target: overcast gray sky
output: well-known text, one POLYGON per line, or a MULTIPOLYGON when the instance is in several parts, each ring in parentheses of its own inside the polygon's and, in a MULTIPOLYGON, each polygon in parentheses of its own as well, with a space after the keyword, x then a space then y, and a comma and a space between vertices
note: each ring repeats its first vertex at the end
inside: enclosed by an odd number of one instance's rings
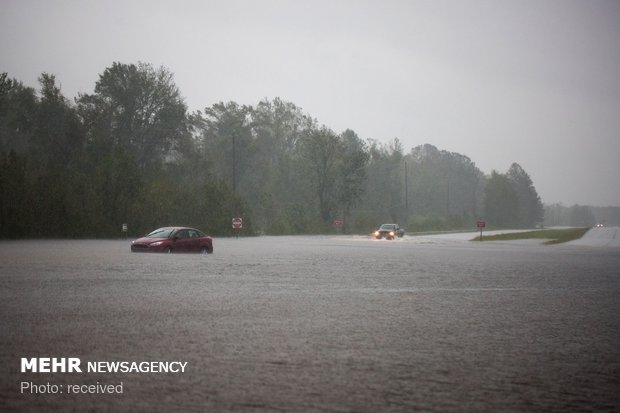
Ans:
POLYGON ((620 0, 440 0, 426 1, 252 0, 99 1, 77 0, 0 0, 0 70, 34 88, 42 71, 55 74, 65 96, 73 99, 79 92, 92 93, 99 75, 114 62, 133 63, 140 61, 170 69, 191 111, 223 101, 254 105, 264 98, 289 100, 338 133, 351 128, 362 138, 387 142, 397 136, 407 150, 424 143, 467 155, 487 174, 494 169, 504 173, 512 162, 518 162, 530 175, 544 203, 620 205, 620 0))

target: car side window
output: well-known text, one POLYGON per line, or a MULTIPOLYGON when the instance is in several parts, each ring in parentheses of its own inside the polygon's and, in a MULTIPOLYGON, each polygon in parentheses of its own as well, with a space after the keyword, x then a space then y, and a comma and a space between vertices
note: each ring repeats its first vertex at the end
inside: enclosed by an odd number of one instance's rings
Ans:
POLYGON ((179 239, 183 239, 188 238, 188 231, 186 230, 182 230, 177 233, 176 236, 179 239))

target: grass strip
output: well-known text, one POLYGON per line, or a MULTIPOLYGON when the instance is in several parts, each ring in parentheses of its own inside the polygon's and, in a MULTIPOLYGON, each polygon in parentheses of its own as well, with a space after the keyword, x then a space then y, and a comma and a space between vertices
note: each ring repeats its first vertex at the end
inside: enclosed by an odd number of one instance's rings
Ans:
MULTIPOLYGON (((500 234, 482 237, 482 241, 498 241, 513 240, 536 239, 545 239, 549 240, 543 243, 549 245, 563 243, 581 238, 590 228, 571 228, 567 229, 547 229, 524 232, 500 234)), ((471 241, 480 241, 480 237, 476 237, 471 241)))

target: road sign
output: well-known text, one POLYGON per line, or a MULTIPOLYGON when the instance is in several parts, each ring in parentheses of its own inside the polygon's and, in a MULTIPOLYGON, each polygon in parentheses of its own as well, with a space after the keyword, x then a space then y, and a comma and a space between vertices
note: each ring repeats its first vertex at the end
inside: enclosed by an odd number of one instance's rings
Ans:
POLYGON ((242 227, 242 218, 232 218, 232 228, 235 229, 241 229, 242 227))
POLYGON ((343 225, 343 221, 340 219, 335 219, 333 222, 333 224, 337 227, 339 227, 343 225))
POLYGON ((483 229, 484 228, 486 227, 486 222, 481 220, 480 219, 477 223, 477 226, 480 230, 480 241, 484 240, 483 239, 482 235, 483 229))

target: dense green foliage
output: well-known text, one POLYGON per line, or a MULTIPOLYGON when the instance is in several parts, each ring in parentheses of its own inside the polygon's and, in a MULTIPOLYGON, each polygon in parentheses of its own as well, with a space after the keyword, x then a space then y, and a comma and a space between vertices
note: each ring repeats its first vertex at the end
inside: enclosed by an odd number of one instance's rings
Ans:
POLYGON ((528 174, 518 164, 513 163, 506 174, 500 174, 493 170, 487 181, 485 189, 485 205, 486 219, 491 226, 502 228, 530 228, 543 221, 544 211, 543 205, 528 174))
POLYGON ((396 222, 411 231, 471 228, 478 219, 486 217, 493 227, 529 227, 542 220, 542 205, 528 175, 515 163, 505 175, 494 172, 487 178, 467 156, 436 149, 433 145, 419 145, 406 153, 397 138, 387 144, 362 139, 351 129, 337 134, 292 103, 275 98, 250 106, 221 102, 190 114, 169 70, 142 63, 132 64, 115 63, 100 75, 92 94, 81 94, 71 102, 63 96, 53 75, 42 73, 38 92, 3 73, 0 77, 0 233, 5 237, 112 237, 121 235, 122 224, 128 224, 130 235, 138 235, 163 225, 191 225, 216 235, 232 235, 231 217, 244 217, 244 233, 291 234, 340 231, 366 233, 383 222, 396 222), (345 223, 337 230, 333 224, 335 218, 345 223))

